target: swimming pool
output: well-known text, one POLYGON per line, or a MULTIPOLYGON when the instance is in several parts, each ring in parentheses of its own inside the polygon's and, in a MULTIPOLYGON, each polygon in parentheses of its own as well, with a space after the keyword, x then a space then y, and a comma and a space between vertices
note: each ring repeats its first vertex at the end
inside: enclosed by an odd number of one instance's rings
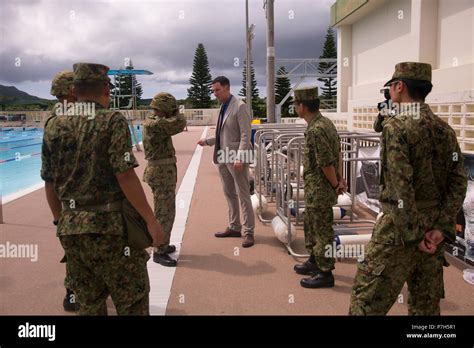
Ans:
MULTIPOLYGON (((40 175, 41 163, 41 150, 43 130, 39 128, 7 128, 0 131, 0 195, 3 197, 11 195, 42 183, 40 175)), ((135 128, 137 132, 138 142, 142 141, 141 125, 136 125, 135 128)))

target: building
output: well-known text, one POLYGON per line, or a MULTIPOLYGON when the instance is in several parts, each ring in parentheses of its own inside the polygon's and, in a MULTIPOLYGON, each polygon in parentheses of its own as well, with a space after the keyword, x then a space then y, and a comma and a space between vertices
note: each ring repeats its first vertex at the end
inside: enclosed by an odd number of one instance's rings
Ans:
POLYGON ((357 131, 371 130, 373 121, 377 114, 376 104, 384 99, 380 92, 383 84, 391 78, 396 63, 403 61, 417 61, 430 63, 433 68, 432 80, 434 87, 427 100, 434 112, 448 122, 456 130, 461 148, 466 153, 474 153, 474 20, 474 2, 470 0, 337 0, 331 8, 331 23, 337 30, 338 70, 338 94, 337 115, 333 118, 338 128, 357 131))

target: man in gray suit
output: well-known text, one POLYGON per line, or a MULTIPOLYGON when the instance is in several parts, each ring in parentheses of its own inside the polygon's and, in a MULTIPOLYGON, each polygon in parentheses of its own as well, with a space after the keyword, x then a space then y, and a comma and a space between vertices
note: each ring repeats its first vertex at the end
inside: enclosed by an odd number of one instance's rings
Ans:
POLYGON ((218 100, 222 103, 216 128, 215 137, 199 140, 198 144, 202 146, 214 146, 213 162, 217 164, 229 210, 229 225, 224 232, 219 232, 214 235, 219 238, 232 237, 241 237, 242 226, 240 219, 239 199, 243 214, 243 230, 244 238, 242 247, 250 247, 254 245, 254 235, 255 219, 251 203, 249 181, 249 165, 253 158, 253 152, 250 140, 251 136, 251 118, 246 105, 230 93, 230 82, 225 76, 219 76, 213 80, 212 86, 213 92, 218 100))

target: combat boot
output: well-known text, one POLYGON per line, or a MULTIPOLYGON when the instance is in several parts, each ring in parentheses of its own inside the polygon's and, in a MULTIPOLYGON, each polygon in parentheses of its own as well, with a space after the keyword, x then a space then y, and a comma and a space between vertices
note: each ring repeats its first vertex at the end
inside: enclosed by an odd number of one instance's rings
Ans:
POLYGON ((318 273, 319 269, 316 264, 315 260, 314 255, 312 255, 302 264, 298 264, 294 266, 294 269, 296 273, 303 275, 314 275, 317 271, 318 273))
POLYGON ((75 294, 74 294, 73 290, 69 289, 66 289, 67 292, 63 301, 63 307, 65 311, 71 312, 75 312, 79 310, 79 303, 77 303, 75 294))
POLYGON ((170 254, 175 252, 176 250, 176 246, 174 245, 168 245, 165 252, 166 254, 170 254))
POLYGON ((302 287, 309 288, 327 288, 334 287, 334 277, 331 271, 327 272, 325 272, 319 271, 311 277, 309 278, 303 278, 300 283, 302 287))
POLYGON ((171 267, 176 267, 177 263, 177 261, 173 259, 167 254, 161 254, 154 252, 153 255, 153 261, 162 265, 162 266, 171 267))

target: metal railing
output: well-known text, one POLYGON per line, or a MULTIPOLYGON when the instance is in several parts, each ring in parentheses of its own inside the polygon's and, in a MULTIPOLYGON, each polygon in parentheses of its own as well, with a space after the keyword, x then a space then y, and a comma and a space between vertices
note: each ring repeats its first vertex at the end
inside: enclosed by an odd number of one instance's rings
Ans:
MULTIPOLYGON (((255 185, 259 198, 259 209, 258 216, 260 221, 267 223, 273 221, 262 218, 262 196, 268 197, 270 202, 276 202, 276 214, 287 226, 288 240, 286 247, 291 255, 298 257, 308 256, 295 253, 291 246, 292 234, 292 224, 302 225, 305 206, 304 198, 303 163, 303 156, 305 149, 304 131, 307 125, 272 124, 258 127, 254 125, 255 133, 254 147, 256 152, 255 177, 255 185)), ((348 183, 348 191, 343 199, 339 199, 335 207, 341 209, 341 218, 334 220, 334 225, 335 234, 353 234, 361 229, 361 224, 375 224, 375 220, 361 218, 355 213, 358 169, 360 163, 364 161, 380 161, 380 157, 361 157, 361 149, 368 147, 380 146, 380 134, 351 132, 344 131, 339 133, 343 165, 342 176, 348 183)))

